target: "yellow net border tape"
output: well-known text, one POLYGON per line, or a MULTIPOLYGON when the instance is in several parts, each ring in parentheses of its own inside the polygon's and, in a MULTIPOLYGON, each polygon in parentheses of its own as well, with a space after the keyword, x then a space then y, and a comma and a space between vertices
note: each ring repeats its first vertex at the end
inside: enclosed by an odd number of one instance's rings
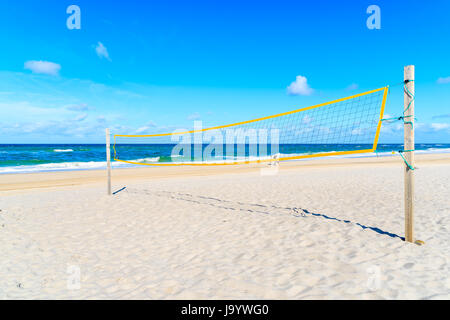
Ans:
POLYGON ((177 166, 181 165, 198 166, 231 165, 257 163, 272 162, 273 159, 250 160, 244 161, 209 163, 191 163, 187 162, 183 163, 140 163, 131 161, 123 160, 116 158, 116 151, 115 147, 116 143, 116 137, 157 137, 175 135, 179 135, 202 132, 207 131, 231 127, 255 122, 274 118, 296 113, 321 107, 359 97, 384 90, 379 120, 372 149, 365 149, 348 151, 320 153, 314 154, 279 158, 278 160, 281 161, 303 159, 318 157, 343 155, 374 152, 377 147, 384 112, 389 86, 384 87, 339 99, 291 111, 246 121, 226 125, 207 128, 199 130, 194 130, 182 132, 160 134, 144 135, 114 135, 114 143, 113 147, 114 153, 114 160, 117 161, 131 164, 157 166, 177 166))

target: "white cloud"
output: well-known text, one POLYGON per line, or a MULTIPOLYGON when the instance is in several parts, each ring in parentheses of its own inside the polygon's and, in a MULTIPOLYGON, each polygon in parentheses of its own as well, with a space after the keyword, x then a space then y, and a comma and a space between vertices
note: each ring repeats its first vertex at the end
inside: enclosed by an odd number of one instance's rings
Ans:
POLYGON ((48 121, 27 122, 17 123, 13 125, 3 125, 0 129, 1 134, 7 134, 13 136, 23 136, 24 134, 44 137, 48 138, 65 137, 85 137, 90 136, 94 137, 103 134, 103 128, 98 126, 83 122, 84 124, 77 122, 72 122, 65 120, 46 120, 48 121))
POLYGON ((299 75, 298 74, 295 81, 290 84, 287 88, 287 90, 288 94, 293 95, 308 95, 312 94, 313 90, 308 84, 307 82, 307 78, 303 76, 299 75))
POLYGON ((56 76, 58 75, 61 68, 59 64, 51 62, 45 61, 37 61, 31 60, 33 61, 28 61, 24 63, 24 68, 30 70, 34 73, 40 74, 44 74, 56 76))
POLYGON ((446 123, 431 123, 431 128, 436 131, 448 129, 450 128, 450 124, 446 123))
POLYGON ((363 129, 359 128, 356 128, 352 130, 351 133, 353 135, 362 135, 363 133, 363 129))
POLYGON ((148 132, 152 129, 153 131, 156 126, 156 125, 153 121, 149 121, 147 124, 141 127, 136 130, 135 131, 136 134, 144 134, 148 132))
POLYGON ((109 61, 111 61, 107 48, 100 42, 98 42, 97 46, 95 48, 97 54, 99 58, 104 58, 108 60, 109 61))
POLYGON ((89 108, 87 104, 83 103, 82 104, 74 105, 70 105, 66 106, 66 109, 72 111, 87 111, 89 108))
POLYGON ((305 115, 302 120, 303 125, 304 124, 308 124, 311 123, 312 119, 310 116, 306 115, 305 115))
POLYGON ((106 123, 106 117, 102 115, 101 115, 96 118, 98 119, 96 119, 98 123, 106 123))
POLYGON ((78 121, 82 121, 86 119, 88 115, 87 113, 83 113, 81 114, 74 118, 76 119, 73 120, 78 121))
MULTIPOLYGON (((418 122, 414 124, 416 132, 427 133, 435 133, 439 131, 450 130, 450 123, 428 123, 418 122)), ((382 133, 391 134, 397 133, 402 134, 404 129, 404 125, 402 121, 399 121, 394 123, 384 123, 381 129, 382 133)))
POLYGON ((437 119, 446 118, 450 118, 450 112, 449 114, 445 114, 433 116, 432 119, 437 119))
POLYGON ((314 127, 302 127, 296 130, 293 130, 294 134, 294 135, 299 136, 307 134, 313 131, 314 129, 314 127))
POLYGON ((29 120, 32 121, 37 121, 38 118, 43 119, 54 118, 56 117, 61 118, 65 117, 68 113, 64 108, 54 107, 43 107, 40 105, 35 105, 34 102, 22 101, 16 102, 0 102, 0 118, 7 119, 10 121, 14 121, 15 119, 23 121, 29 120), (15 110, 12 114, 11 110, 15 110))
POLYGON ((328 127, 320 126, 319 128, 319 132, 324 134, 328 134, 332 132, 332 130, 328 127))
MULTIPOLYGON (((403 127, 403 123, 401 122, 395 122, 391 123, 384 121, 382 126, 381 127, 381 132, 388 134, 391 134, 403 132, 404 128, 403 127)), ((419 124, 415 124, 415 125, 416 130, 419 126, 419 124)), ((386 115, 385 118, 388 118, 386 115)))
POLYGON ((357 85, 359 84, 353 83, 347 87, 347 88, 345 89, 350 91, 358 89, 359 86, 357 85))
POLYGON ((191 120, 196 120, 200 119, 200 114, 197 112, 196 112, 192 114, 187 117, 187 120, 193 121, 191 120))
POLYGON ((139 128, 134 132, 137 134, 139 134, 144 133, 150 129, 150 127, 146 126, 144 126, 139 128))
POLYGON ((450 83, 450 76, 448 77, 442 77, 438 78, 437 83, 440 84, 445 84, 450 83))

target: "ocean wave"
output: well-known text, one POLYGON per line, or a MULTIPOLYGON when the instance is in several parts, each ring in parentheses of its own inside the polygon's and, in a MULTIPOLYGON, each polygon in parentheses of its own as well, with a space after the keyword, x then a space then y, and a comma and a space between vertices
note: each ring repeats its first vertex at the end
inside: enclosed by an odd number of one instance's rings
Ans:
POLYGON ((75 150, 71 149, 54 149, 53 152, 72 152, 75 150))
POLYGON ((126 161, 141 163, 150 163, 159 162, 160 158, 161 157, 155 157, 151 158, 145 158, 133 160, 128 160, 126 161))
POLYGON ((425 150, 416 150, 416 152, 425 153, 450 153, 450 148, 429 148, 425 150))
MULTIPOLYGON (((106 168, 106 161, 100 161, 98 162, 93 161, 89 162, 72 162, 50 163, 34 165, 11 166, 9 167, 0 167, 0 174, 17 173, 49 172, 54 171, 63 171, 86 170, 102 170, 106 168)), ((112 162, 111 164, 113 168, 132 167, 133 165, 125 163, 119 162, 112 162)))

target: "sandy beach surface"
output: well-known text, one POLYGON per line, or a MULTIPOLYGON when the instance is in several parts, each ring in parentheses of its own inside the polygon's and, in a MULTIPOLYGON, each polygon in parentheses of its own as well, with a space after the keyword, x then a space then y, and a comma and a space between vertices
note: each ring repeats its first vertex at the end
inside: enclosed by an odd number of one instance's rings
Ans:
POLYGON ((106 195, 105 171, 79 171, 0 175, 0 298, 5 299, 441 299, 450 299, 450 154, 417 155, 415 214, 415 237, 426 242, 421 246, 404 242, 403 181, 403 161, 398 157, 344 159, 330 159, 281 163, 278 172, 266 165, 210 167, 151 167, 113 170, 113 196, 106 195))

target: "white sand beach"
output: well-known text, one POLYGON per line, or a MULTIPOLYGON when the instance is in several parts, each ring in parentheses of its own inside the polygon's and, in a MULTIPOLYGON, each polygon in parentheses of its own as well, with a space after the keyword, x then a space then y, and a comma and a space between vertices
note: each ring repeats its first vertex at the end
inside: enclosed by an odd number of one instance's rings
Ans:
POLYGON ((403 163, 399 157, 322 160, 281 163, 278 175, 261 175, 260 166, 142 168, 113 170, 113 191, 123 189, 112 196, 106 196, 105 171, 82 171, 5 175, 0 175, 0 299, 450 299, 450 154, 433 155, 417 155, 415 229, 416 238, 426 242, 421 246, 401 241, 404 234, 403 190, 403 163))

